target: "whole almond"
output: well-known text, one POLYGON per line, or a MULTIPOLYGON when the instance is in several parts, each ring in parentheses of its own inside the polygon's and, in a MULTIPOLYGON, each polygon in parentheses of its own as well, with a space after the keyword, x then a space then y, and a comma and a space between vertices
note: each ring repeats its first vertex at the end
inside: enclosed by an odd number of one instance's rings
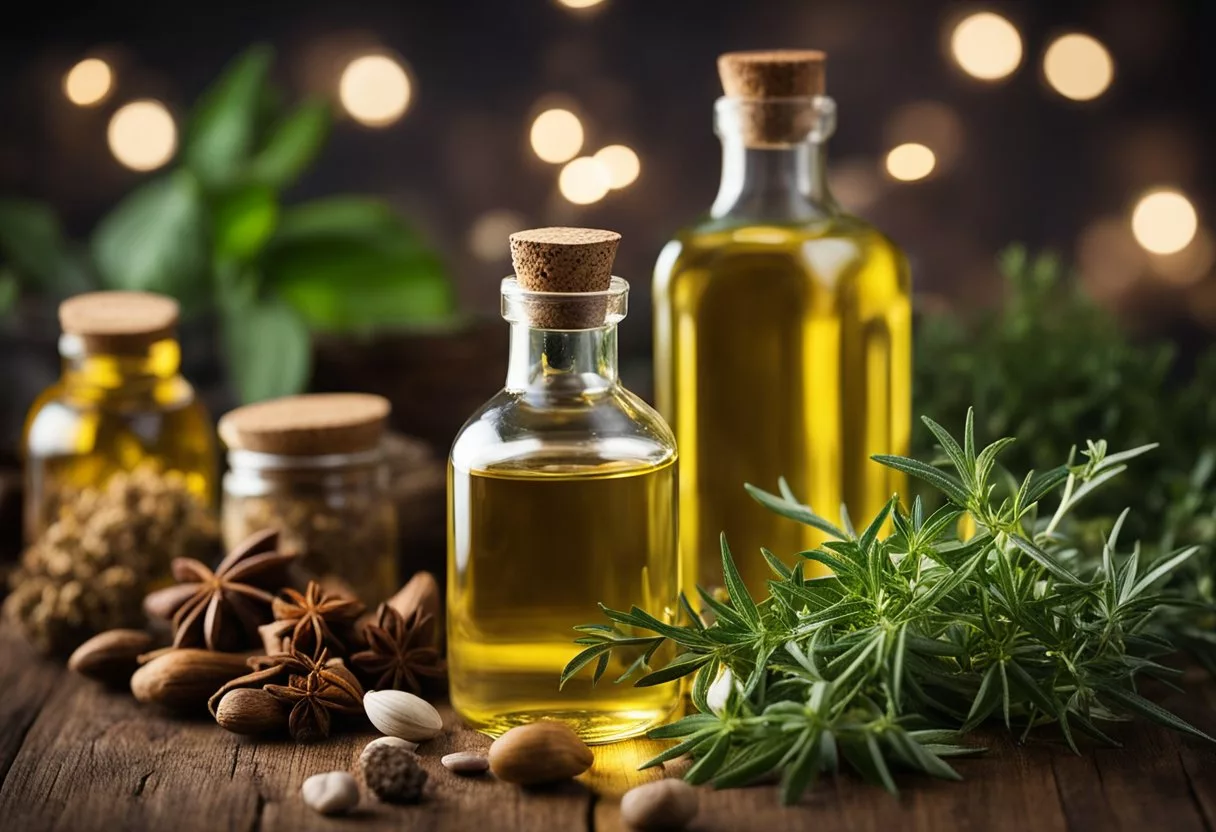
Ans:
POLYGON ((434 707, 419 697, 404 691, 393 690, 373 691, 364 693, 363 705, 369 719, 376 728, 386 735, 417 743, 431 739, 443 731, 442 717, 434 707))
POLYGON ((115 629, 100 633, 80 645, 72 654, 68 661, 68 668, 87 677, 110 684, 127 683, 139 665, 137 659, 152 647, 153 639, 146 631, 132 629, 115 629))
POLYGON ((698 795, 696 789, 682 780, 668 778, 638 786, 628 791, 622 798, 620 806, 622 820, 632 828, 641 830, 684 829, 698 811, 698 795))
POLYGON ((158 704, 177 710, 201 710, 206 707, 207 699, 223 684, 249 671, 244 654, 224 653, 198 649, 174 649, 159 654, 141 666, 131 677, 131 690, 139 702, 158 704))
POLYGON ((274 732, 287 726, 287 712, 276 698, 261 688, 239 688, 230 691, 221 698, 216 709, 216 722, 227 731, 243 735, 255 735, 274 732))
POLYGON ((590 748, 565 724, 553 721, 541 721, 513 728, 493 742, 489 750, 490 769, 502 781, 528 786, 554 782, 574 777, 587 770, 595 760, 590 748))

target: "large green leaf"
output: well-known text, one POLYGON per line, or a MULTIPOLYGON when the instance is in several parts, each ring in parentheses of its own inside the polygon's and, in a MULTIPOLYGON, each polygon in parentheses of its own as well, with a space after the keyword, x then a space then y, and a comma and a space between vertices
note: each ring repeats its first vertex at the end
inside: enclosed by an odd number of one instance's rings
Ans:
POLYGON ((183 148, 183 160, 208 188, 225 185, 239 177, 254 151, 265 82, 273 57, 273 52, 269 47, 262 45, 253 47, 240 56, 202 96, 187 127, 183 148))
POLYGON ((15 304, 19 294, 19 286, 17 276, 12 270, 0 267, 0 315, 6 314, 15 304))
POLYGON ((287 304, 277 298, 266 298, 225 309, 223 328, 229 373, 241 401, 247 403, 302 392, 307 385, 311 367, 311 345, 307 328, 296 312, 287 304))
POLYGON ((292 184, 316 157, 327 138, 331 120, 329 108, 325 102, 311 102, 301 106, 273 128, 263 147, 257 153, 250 164, 249 175, 252 181, 280 189, 292 184))
POLYGON ((213 201, 212 218, 214 233, 213 247, 216 257, 222 261, 246 262, 255 258, 273 234, 279 213, 279 206, 276 193, 271 187, 264 185, 248 185, 227 192, 213 201))
POLYGON ((314 240, 320 237, 338 237, 342 238, 394 236, 398 239, 416 240, 416 236, 387 202, 378 198, 346 195, 320 199, 284 209, 273 242, 275 246, 286 246, 296 242, 314 240))
POLYGON ((58 220, 51 206, 43 202, 13 198, 2 198, 0 202, 0 260, 6 260, 18 274, 51 294, 67 295, 88 289, 89 281, 87 272, 73 254, 69 243, 64 237, 58 220))
POLYGON ((95 230, 91 243, 93 255, 104 286, 108 288, 159 292, 177 297, 187 308, 208 300, 208 233, 206 212, 198 183, 188 171, 179 170, 142 186, 123 199, 95 230))

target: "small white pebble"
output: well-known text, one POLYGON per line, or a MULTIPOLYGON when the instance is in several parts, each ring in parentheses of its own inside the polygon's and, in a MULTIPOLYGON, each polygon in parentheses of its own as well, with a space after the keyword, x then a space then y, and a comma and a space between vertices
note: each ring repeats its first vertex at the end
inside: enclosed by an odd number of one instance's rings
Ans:
POLYGON ((348 772, 334 771, 314 775, 305 780, 301 788, 301 794, 304 801, 309 807, 323 815, 331 815, 344 814, 359 804, 359 792, 356 780, 348 772))
POLYGON ((441 760, 442 765, 454 773, 468 775, 483 773, 489 769, 489 760, 487 756, 465 752, 458 752, 445 755, 441 760))

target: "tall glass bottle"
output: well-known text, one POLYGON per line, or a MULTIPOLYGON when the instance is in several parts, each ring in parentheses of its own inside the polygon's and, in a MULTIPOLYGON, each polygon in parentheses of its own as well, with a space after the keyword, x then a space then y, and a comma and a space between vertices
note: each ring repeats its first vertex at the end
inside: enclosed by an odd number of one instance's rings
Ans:
POLYGON ((454 442, 449 461, 448 647, 451 703, 467 724, 492 735, 541 718, 562 719, 589 742, 606 742, 639 734, 665 720, 680 701, 675 683, 646 688, 610 682, 629 666, 615 657, 598 687, 584 673, 559 689, 560 671, 576 652, 570 627, 595 618, 598 602, 626 610, 633 604, 675 612, 680 581, 677 530, 676 448, 671 432, 658 414, 620 384, 617 371, 617 325, 626 313, 627 283, 610 272, 619 234, 581 229, 542 229, 511 236, 516 276, 502 281, 502 314, 511 323, 510 360, 505 388, 470 418, 454 442))
POLYGON ((766 511, 744 493, 744 482, 773 490, 782 476, 799 499, 832 518, 843 503, 853 518, 866 519, 903 485, 900 476, 868 460, 873 453, 905 453, 910 435, 911 336, 910 280, 904 256, 886 237, 865 222, 842 211, 826 187, 826 143, 835 126, 835 103, 824 95, 824 53, 806 52, 726 53, 718 62, 725 93, 715 104, 716 129, 724 149, 720 191, 706 218, 679 232, 660 254, 655 273, 656 379, 658 408, 674 429, 681 454, 681 544, 686 561, 697 564, 703 586, 721 583, 718 537, 724 530, 748 585, 761 592, 768 575, 760 546, 786 557, 820 542, 811 530, 766 511))

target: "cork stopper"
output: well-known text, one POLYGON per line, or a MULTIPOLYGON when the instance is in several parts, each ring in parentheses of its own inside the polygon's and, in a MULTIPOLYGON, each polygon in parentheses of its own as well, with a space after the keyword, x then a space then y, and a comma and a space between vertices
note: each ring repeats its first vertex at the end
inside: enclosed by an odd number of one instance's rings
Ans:
MULTIPOLYGON (((591 293, 606 292, 611 284, 613 263, 621 235, 615 232, 595 229, 552 227, 518 232, 510 236, 511 257, 519 286, 529 292, 558 293, 591 293)), ((580 298, 567 301, 556 299, 537 299, 530 303, 528 313, 532 326, 549 329, 586 329, 604 325, 607 306, 606 298, 580 298)))
POLYGON ((244 450, 288 456, 307 456, 356 453, 376 448, 381 440, 390 410, 389 402, 382 397, 369 394, 311 394, 280 398, 237 408, 220 419, 218 429, 221 438, 230 450, 244 450))
POLYGON ((173 336, 179 319, 179 305, 171 298, 153 293, 118 291, 104 291, 77 295, 61 303, 58 312, 61 327, 64 333, 79 337, 88 352, 122 354, 142 351, 155 342, 173 336))
POLYGON ((719 73, 725 96, 738 100, 740 128, 747 146, 760 148, 785 146, 804 141, 814 128, 816 117, 812 99, 825 94, 826 53, 816 50, 775 50, 725 53, 718 58, 719 73))

